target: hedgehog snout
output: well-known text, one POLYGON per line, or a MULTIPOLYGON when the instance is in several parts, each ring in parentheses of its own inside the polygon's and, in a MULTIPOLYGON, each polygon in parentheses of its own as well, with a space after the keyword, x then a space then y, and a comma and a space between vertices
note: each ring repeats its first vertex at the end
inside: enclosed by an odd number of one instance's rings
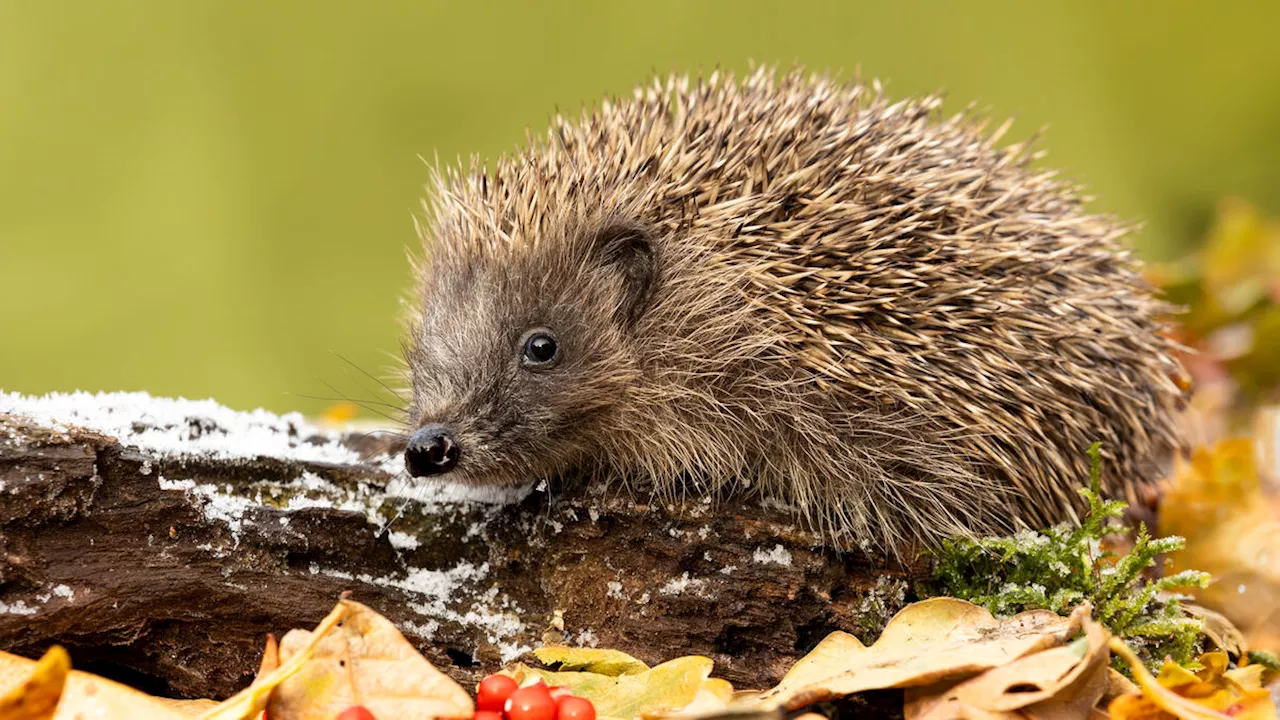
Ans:
POLYGON ((405 466, 412 477, 424 477, 442 474, 450 471, 456 466, 460 457, 460 448, 447 427, 439 424, 429 424, 418 429, 411 435, 405 453, 405 466))

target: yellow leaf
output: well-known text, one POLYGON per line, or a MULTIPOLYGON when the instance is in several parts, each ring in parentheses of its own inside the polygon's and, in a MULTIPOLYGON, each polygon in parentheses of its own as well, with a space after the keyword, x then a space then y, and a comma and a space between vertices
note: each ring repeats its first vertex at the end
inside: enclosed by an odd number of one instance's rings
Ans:
POLYGON ((180 700, 156 697, 155 699, 162 705, 184 718, 204 719, 208 713, 218 707, 219 703, 208 699, 202 699, 180 700))
POLYGON ((63 648, 55 645, 50 648, 39 661, 30 666, 25 658, 17 658, 26 662, 8 662, 17 656, 3 654, 0 658, 0 687, 9 687, 11 675, 26 676, 24 680, 0 696, 0 718, 7 720, 46 720, 53 716, 70 670, 70 658, 63 648))
POLYGON ((1228 198, 1220 203, 1217 219, 1202 250, 1202 259, 1205 288, 1217 304, 1230 314, 1239 314, 1265 296, 1271 282, 1280 276, 1280 232, 1274 223, 1269 223, 1256 207, 1240 199, 1228 198))
POLYGON ((343 600, 340 605, 347 613, 331 632, 292 630, 280 641, 279 652, 283 664, 273 675, 303 660, 301 667, 271 693, 266 713, 271 720, 330 720, 351 705, 363 705, 379 720, 434 718, 470 718, 473 713, 473 703, 468 693, 424 659, 390 622, 369 608, 357 602, 343 600))
MULTIPOLYGON (((1272 427, 1261 422, 1258 440, 1236 439, 1197 449, 1189 461, 1175 460, 1175 469, 1161 503, 1160 534, 1186 537, 1186 549, 1171 556, 1172 571, 1195 568, 1212 574, 1214 581, 1207 589, 1192 591, 1199 603, 1222 614, 1243 633, 1249 647, 1266 647, 1266 639, 1280 635, 1280 611, 1274 599, 1280 596, 1280 501, 1265 496, 1261 486, 1256 449, 1278 441, 1275 435, 1262 435, 1272 427)), ((1230 645, 1231 637, 1223 638, 1230 645)))
MULTIPOLYGON (((266 708, 273 690, 301 670, 316 651, 319 644, 351 612, 348 602, 343 600, 320 623, 313 632, 308 634, 311 641, 300 646, 287 661, 281 664, 276 657, 274 669, 264 675, 261 671, 268 666, 274 640, 268 640, 268 650, 260 667, 259 675, 250 686, 213 708, 204 716, 202 720, 248 720, 256 716, 266 708)), ((277 720, 282 720, 287 716, 281 715, 277 720)))
POLYGON ((614 650, 591 648, 572 648, 561 645, 550 645, 534 650, 533 654, 543 663, 549 665, 558 664, 561 671, 584 671, 607 675, 626 675, 639 673, 650 669, 643 662, 625 653, 614 650))
POLYGON ((601 718, 634 718, 653 715, 669 714, 687 707, 704 687, 710 693, 724 693, 725 686, 715 682, 707 684, 714 663, 708 658, 699 656, 687 656, 675 659, 638 673, 616 676, 587 672, 562 672, 548 671, 517 664, 505 671, 523 685, 541 679, 549 685, 567 687, 576 695, 591 700, 601 718))
POLYGON ((1113 637, 1110 643, 1111 649, 1128 663, 1142 694, 1122 696, 1113 700, 1107 709, 1115 720, 1161 720, 1170 716, 1187 720, 1223 720, 1230 717, 1239 720, 1276 720, 1276 710, 1269 692, 1254 684, 1255 673, 1236 673, 1233 677, 1226 669, 1227 659, 1225 653, 1207 653, 1200 658, 1205 668, 1198 673, 1193 673, 1167 660, 1158 677, 1153 676, 1123 642, 1113 637))
POLYGON ((800 689, 816 685, 845 671, 852 660, 867 651, 867 647, 853 635, 842 631, 836 631, 826 637, 788 672, 774 689, 770 691, 771 695, 785 697, 800 689))
POLYGON ((736 714, 739 709, 743 711, 758 711, 758 705, 750 702, 742 703, 740 708, 733 707, 734 693, 732 685, 727 681, 717 678, 706 678, 688 705, 673 711, 668 709, 652 712, 642 712, 641 717, 647 720, 651 718, 694 718, 707 715, 715 715, 722 718, 729 714, 736 714))
MULTIPOLYGON (((156 698, 121 684, 87 673, 72 670, 65 673, 60 696, 56 698, 56 709, 52 715, 53 720, 77 720, 81 718, 115 718, 143 720, 184 720, 191 715, 174 710, 175 703, 185 702, 156 698)), ((38 662, 0 651, 0 687, 22 683, 33 675, 38 662)), ((56 679, 61 661, 47 654, 40 662, 49 661, 43 672, 49 673, 42 682, 50 682, 56 679)), ((39 692, 47 692, 53 688, 47 684, 39 692)), ((8 698, 12 688, 3 696, 8 698)))

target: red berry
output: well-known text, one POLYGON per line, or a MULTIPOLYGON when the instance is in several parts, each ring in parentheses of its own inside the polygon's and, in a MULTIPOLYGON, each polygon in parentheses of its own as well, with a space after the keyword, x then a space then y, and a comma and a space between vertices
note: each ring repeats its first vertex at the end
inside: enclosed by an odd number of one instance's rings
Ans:
POLYGON ((549 693, 553 700, 558 702, 561 698, 573 696, 572 692, 568 687, 562 686, 551 686, 549 689, 549 693))
POLYGON ((357 705, 348 707, 337 716, 335 720, 376 720, 375 716, 366 708, 362 706, 357 705))
POLYGON ((591 701, 585 698, 569 696, 559 699, 557 709, 557 720, 596 720, 596 711, 591 701))
POLYGON ((492 711, 501 713, 507 700, 518 687, 517 681, 505 675, 494 674, 486 677, 478 684, 476 708, 482 711, 492 711))
POLYGON ((473 716, 473 720, 504 720, 503 715, 501 711, 485 710, 477 710, 473 716))
POLYGON ((551 697, 548 687, 543 682, 518 689, 511 695, 505 706, 507 720, 556 720, 556 703, 551 697))

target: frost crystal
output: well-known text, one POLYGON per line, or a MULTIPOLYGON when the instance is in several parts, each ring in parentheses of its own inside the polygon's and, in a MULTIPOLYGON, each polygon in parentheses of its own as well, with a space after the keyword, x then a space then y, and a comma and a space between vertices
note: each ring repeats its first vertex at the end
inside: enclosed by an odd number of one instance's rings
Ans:
POLYGON ((777 544, 772 550, 766 551, 761 548, 757 548, 753 554, 753 561, 758 564, 775 564, 783 566, 790 566, 792 563, 792 557, 789 551, 780 544, 777 544))

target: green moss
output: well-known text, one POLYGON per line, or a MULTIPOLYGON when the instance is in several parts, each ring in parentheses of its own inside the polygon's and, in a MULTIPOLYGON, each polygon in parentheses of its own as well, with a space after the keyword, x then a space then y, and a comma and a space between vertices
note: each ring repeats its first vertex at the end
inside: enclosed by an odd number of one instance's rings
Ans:
POLYGON ((1152 580, 1144 572, 1155 565, 1157 556, 1181 549, 1185 541, 1179 537, 1152 538, 1143 525, 1137 529, 1132 551, 1121 557, 1102 549, 1102 539, 1112 533, 1128 531, 1117 521, 1128 505, 1101 498, 1099 443, 1089 449, 1092 465, 1089 487, 1080 490, 1089 503, 1089 512, 1077 528, 1065 523, 1039 532, 1025 530, 1011 536, 947 541, 938 552, 930 586, 921 594, 956 597, 984 606, 999 617, 1031 609, 1048 609, 1064 615, 1082 601, 1090 601, 1096 619, 1135 649, 1149 666, 1157 668, 1167 654, 1182 665, 1193 666, 1201 648, 1202 622, 1185 614, 1174 588, 1208 585, 1208 573, 1186 571, 1152 580))
POLYGON ((909 585, 905 580, 897 579, 881 576, 873 587, 868 589, 858 604, 855 612, 856 624, 853 633, 859 640, 868 645, 874 643, 892 617, 906 605, 909 585))

